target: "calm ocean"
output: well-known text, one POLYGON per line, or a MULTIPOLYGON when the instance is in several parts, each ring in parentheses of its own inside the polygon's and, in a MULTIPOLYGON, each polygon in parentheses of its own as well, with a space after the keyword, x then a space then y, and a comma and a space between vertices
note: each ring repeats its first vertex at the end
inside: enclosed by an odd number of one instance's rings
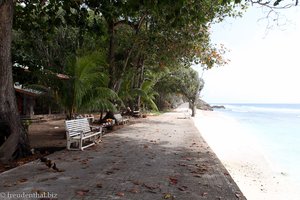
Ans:
POLYGON ((287 175, 294 181, 300 184, 300 109, 300 104, 216 104, 219 105, 224 105, 226 109, 215 109, 216 112, 220 112, 235 119, 250 133, 257 139, 261 146, 267 159, 276 171, 285 173, 287 175))

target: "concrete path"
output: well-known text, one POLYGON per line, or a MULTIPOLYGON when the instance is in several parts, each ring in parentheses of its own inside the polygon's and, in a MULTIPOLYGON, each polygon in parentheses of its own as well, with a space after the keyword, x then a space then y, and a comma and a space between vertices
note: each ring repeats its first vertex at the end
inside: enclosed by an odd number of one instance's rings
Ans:
POLYGON ((132 124, 104 136, 103 142, 84 151, 70 151, 64 150, 53 154, 48 157, 61 172, 50 169, 43 162, 35 161, 22 166, 0 174, 0 199, 39 199, 35 197, 42 199, 89 199, 93 200, 102 199, 151 200, 169 199, 190 200, 206 199, 211 200, 233 200, 245 198, 224 167, 202 138, 194 125, 192 120, 187 118, 184 112, 177 111, 143 119, 141 123, 132 124))

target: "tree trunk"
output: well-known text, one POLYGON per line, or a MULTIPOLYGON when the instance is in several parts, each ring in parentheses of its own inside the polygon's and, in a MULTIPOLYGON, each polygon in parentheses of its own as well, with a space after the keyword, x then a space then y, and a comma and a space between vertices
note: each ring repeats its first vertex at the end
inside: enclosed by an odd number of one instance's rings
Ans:
POLYGON ((196 107, 194 101, 191 105, 191 108, 192 112, 191 117, 195 117, 196 113, 196 107))
MULTIPOLYGON (((135 38, 132 45, 128 51, 124 60, 125 60, 124 62, 119 80, 118 79, 116 86, 116 90, 114 90, 118 93, 120 89, 125 72, 126 74, 127 67, 129 63, 129 61, 132 55, 134 49, 135 49, 137 42, 137 41, 135 38)), ((140 29, 145 19, 146 15, 147 14, 144 14, 139 21, 140 22, 136 25, 138 26, 134 26, 135 32, 135 36, 138 36, 140 31, 140 29)))
POLYGON ((195 101, 189 101, 189 108, 190 108, 192 112, 191 117, 195 117, 196 113, 196 106, 195 101))
POLYGON ((11 52, 12 31, 13 11, 13 0, 8 0, 4 1, 0 1, 0 120, 8 126, 10 135, 5 141, 0 148, 0 161, 4 162, 8 162, 14 158, 26 155, 29 151, 29 145, 28 138, 26 132, 21 123, 20 117, 18 112, 14 88, 13 85, 12 69, 11 52))
MULTIPOLYGON (((136 88, 142 89, 141 88, 144 81, 144 61, 143 56, 140 55, 138 59, 137 68, 138 68, 137 72, 138 70, 138 77, 137 84, 136 88)), ((141 95, 138 95, 136 99, 136 106, 135 110, 140 110, 141 108, 141 95)))
POLYGON ((116 83, 116 76, 115 59, 115 37, 114 22, 112 21, 108 23, 110 41, 109 46, 108 62, 109 64, 109 78, 110 76, 109 88, 115 91, 116 83))

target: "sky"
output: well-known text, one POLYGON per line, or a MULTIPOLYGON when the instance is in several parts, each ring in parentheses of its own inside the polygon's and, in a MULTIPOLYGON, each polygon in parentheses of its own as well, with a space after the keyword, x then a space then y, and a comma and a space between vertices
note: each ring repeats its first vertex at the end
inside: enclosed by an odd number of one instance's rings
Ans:
POLYGON ((227 19, 221 23, 212 27, 212 42, 218 44, 224 44, 226 48, 231 51, 224 56, 231 61, 227 65, 207 70, 203 72, 200 67, 194 67, 199 73, 205 81, 205 85, 200 95, 203 100, 209 103, 300 103, 300 6, 281 11, 280 18, 280 26, 276 26, 273 22, 274 28, 268 29, 267 20, 263 19, 267 14, 265 9, 251 7, 241 18, 231 19, 227 19))

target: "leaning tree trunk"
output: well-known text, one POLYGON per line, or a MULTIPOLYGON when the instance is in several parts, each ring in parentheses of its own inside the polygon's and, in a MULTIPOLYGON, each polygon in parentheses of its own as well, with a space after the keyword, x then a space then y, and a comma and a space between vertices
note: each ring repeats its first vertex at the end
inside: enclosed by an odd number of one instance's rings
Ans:
POLYGON ((110 79, 109 84, 109 88, 115 91, 116 91, 116 74, 115 57, 115 30, 114 23, 115 22, 111 21, 109 23, 108 21, 109 31, 108 29, 109 37, 109 51, 108 55, 109 71, 109 75, 110 79))
POLYGON ((18 112, 14 88, 13 85, 12 69, 11 52, 12 29, 13 13, 13 0, 5 0, 0 2, 0 121, 4 122, 8 126, 10 135, 0 147, 0 160, 3 162, 7 162, 15 157, 19 156, 23 156, 29 152, 28 138, 26 132, 21 123, 20 117, 18 112))
MULTIPOLYGON (((141 88, 144 81, 144 60, 142 56, 140 55, 138 59, 137 68, 138 69, 137 72, 138 73, 137 76, 138 76, 137 79, 137 83, 136 88, 142 89, 141 88)), ((141 95, 138 95, 136 98, 135 103, 136 101, 135 105, 135 109, 133 110, 137 111, 141 109, 141 95)))

